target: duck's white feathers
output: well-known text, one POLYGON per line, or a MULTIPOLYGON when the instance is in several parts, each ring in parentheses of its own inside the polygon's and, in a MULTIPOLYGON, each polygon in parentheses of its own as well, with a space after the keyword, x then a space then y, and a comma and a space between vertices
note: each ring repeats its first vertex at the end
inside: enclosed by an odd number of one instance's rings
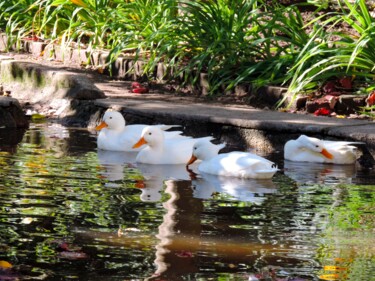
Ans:
POLYGON ((198 165, 198 171, 205 173, 223 176, 245 178, 261 179, 270 178, 279 170, 274 163, 258 155, 247 152, 236 151, 227 153, 218 154, 217 146, 208 141, 201 141, 196 143, 193 149, 193 156, 203 161, 198 165))
POLYGON ((363 144, 360 142, 340 141, 336 141, 322 140, 315 138, 302 135, 295 140, 291 140, 287 142, 284 147, 284 158, 287 160, 301 162, 325 163, 344 164, 352 164, 356 163, 358 148, 352 144, 363 144), (323 149, 327 151, 332 157, 326 157, 324 153, 321 153, 323 149))
MULTIPOLYGON (((132 151, 132 152, 140 150, 141 148, 135 150, 132 147, 134 144, 140 137, 144 128, 150 126, 144 124, 126 125, 123 115, 119 112, 112 110, 107 110, 103 116, 102 121, 106 127, 102 128, 99 133, 97 140, 97 145, 99 149, 115 151, 132 151)), ((169 131, 171 132, 166 132, 165 136, 168 140, 168 138, 187 138, 183 136, 181 131, 169 131)), ((175 127, 179 127, 179 125, 167 125, 162 124, 158 125, 153 125, 163 130, 167 130, 175 127)))
POLYGON ((136 161, 140 163, 153 164, 186 164, 190 158, 193 145, 199 140, 212 140, 212 137, 194 138, 190 137, 178 138, 173 138, 165 139, 165 132, 159 128, 154 126, 150 126, 143 129, 142 136, 147 143, 145 147, 140 151, 137 156, 136 161))
POLYGON ((202 161, 202 162, 197 169, 201 172, 223 176, 235 177, 244 178, 256 178, 260 179, 265 178, 271 178, 278 170, 274 163, 264 158, 254 154, 246 152, 234 151, 236 152, 232 152, 220 154, 208 160, 202 161))

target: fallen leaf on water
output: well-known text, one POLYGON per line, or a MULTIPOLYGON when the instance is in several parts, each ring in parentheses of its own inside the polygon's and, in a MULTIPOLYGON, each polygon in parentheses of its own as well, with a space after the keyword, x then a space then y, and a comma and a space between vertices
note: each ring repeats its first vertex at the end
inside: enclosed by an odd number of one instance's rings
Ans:
POLYGON ((21 224, 30 224, 33 220, 33 218, 29 217, 22 219, 21 224))
POLYGON ((36 163, 28 162, 24 164, 26 165, 24 166, 31 168, 41 168, 44 166, 36 163))
POLYGON ((41 114, 35 113, 36 114, 32 114, 31 117, 32 120, 43 120, 47 117, 46 116, 41 114))
POLYGON ((331 281, 338 280, 342 280, 346 279, 347 276, 344 274, 338 274, 335 273, 331 274, 324 274, 319 276, 320 279, 325 280, 331 281))
POLYGON ((59 257, 62 258, 72 260, 77 260, 88 259, 89 257, 86 253, 82 252, 76 252, 64 251, 59 253, 59 257))
POLYGON ((347 267, 333 266, 324 266, 324 270, 331 271, 342 271, 347 270, 347 267))
POLYGON ((338 274, 322 274, 324 275, 320 275, 319 278, 323 280, 327 280, 331 281, 336 280, 340 277, 339 276, 338 274))
POLYGON ((346 259, 347 258, 334 258, 334 261, 339 262, 351 262, 354 261, 350 258, 346 259))
POLYGON ((0 269, 7 269, 12 268, 12 264, 6 261, 2 260, 0 260, 0 269))
POLYGON ((193 256, 192 252, 188 251, 181 251, 177 253, 176 252, 176 256, 183 258, 189 258, 193 257, 193 256))
POLYGON ((81 251, 82 247, 72 244, 66 242, 62 242, 57 246, 57 250, 67 251, 72 252, 77 252, 81 251))

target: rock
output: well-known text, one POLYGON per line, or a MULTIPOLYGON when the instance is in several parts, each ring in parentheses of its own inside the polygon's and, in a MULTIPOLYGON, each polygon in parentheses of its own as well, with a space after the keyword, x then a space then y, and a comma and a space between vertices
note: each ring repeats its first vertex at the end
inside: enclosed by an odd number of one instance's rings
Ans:
POLYGON ((3 82, 4 88, 12 91, 12 96, 19 99, 24 99, 32 103, 47 103, 55 99, 65 99, 74 100, 72 99, 88 100, 104 98, 105 94, 94 85, 83 74, 65 71, 28 62, 17 60, 6 60, 1 62, 1 78, 3 82))
POLYGON ((355 113, 361 110, 361 106, 362 107, 366 106, 366 96, 354 95, 341 95, 337 103, 336 102, 335 110, 338 114, 342 114, 347 115, 355 113))
MULTIPOLYGON (((11 91, 13 97, 17 99, 21 102, 27 102, 31 108, 39 106, 43 112, 38 113, 49 115, 60 118, 65 116, 70 110, 70 105, 73 100, 84 100, 88 101, 103 98, 105 98, 105 94, 93 84, 91 80, 82 73, 78 71, 69 71, 51 66, 42 65, 21 60, 10 60, 0 58, 0 78, 5 90, 11 91)), ((14 123, 10 122, 8 117, 7 126, 16 126, 14 123)))
POLYGON ((29 124, 29 123, 26 117, 23 112, 21 107, 17 99, 9 97, 1 96, 0 97, 0 128, 27 128, 29 124))
POLYGON ((306 104, 306 111, 309 113, 313 113, 320 109, 324 109, 331 110, 330 102, 327 100, 328 101, 321 102, 311 101, 307 101, 306 104))

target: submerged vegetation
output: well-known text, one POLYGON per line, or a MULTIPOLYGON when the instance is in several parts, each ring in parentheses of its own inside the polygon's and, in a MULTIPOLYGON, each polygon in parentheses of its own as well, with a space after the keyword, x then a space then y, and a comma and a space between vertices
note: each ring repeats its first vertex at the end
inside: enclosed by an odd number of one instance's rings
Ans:
POLYGON ((371 14, 372 6, 364 0, 351 1, 347 0, 308 1, 297 4, 290 3, 284 6, 278 1, 254 0, 220 0, 212 1, 166 0, 18 0, 11 0, 0 3, 0 28, 7 34, 8 46, 20 46, 21 39, 38 40, 51 44, 60 44, 64 46, 84 48, 88 50, 107 50, 109 54, 106 66, 109 70, 116 58, 122 55, 133 55, 135 60, 145 60, 144 73, 152 78, 156 65, 161 61, 169 70, 167 79, 173 80, 178 79, 190 84, 198 84, 201 73, 206 73, 211 94, 227 91, 240 84, 249 84, 256 88, 265 85, 280 85, 287 86, 291 94, 314 91, 324 86, 327 81, 336 81, 345 77, 351 81, 353 92, 370 93, 374 90, 375 58, 375 19, 371 14))

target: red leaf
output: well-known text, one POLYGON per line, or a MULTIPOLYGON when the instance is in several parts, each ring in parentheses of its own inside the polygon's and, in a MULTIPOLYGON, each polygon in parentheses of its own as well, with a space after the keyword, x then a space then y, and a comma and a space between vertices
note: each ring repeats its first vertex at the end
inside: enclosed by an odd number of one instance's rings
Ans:
POLYGON ((141 188, 139 189, 145 188, 146 185, 145 184, 143 180, 136 180, 135 187, 137 188, 141 188))
POLYGON ((331 111, 329 109, 325 108, 320 108, 314 112, 314 115, 317 116, 327 116, 331 114, 331 111))
POLYGON ((133 88, 132 91, 134 93, 146 93, 150 90, 148 88, 144 87, 140 87, 136 88, 133 88))
POLYGON ((367 106, 373 106, 375 103, 375 91, 374 91, 370 93, 366 100, 367 106))
POLYGON ((340 79, 339 82, 342 87, 346 89, 352 89, 352 79, 349 77, 344 77, 340 79))
POLYGON ((335 83, 332 81, 327 82, 324 86, 323 89, 324 92, 329 93, 333 92, 336 88, 335 83))
POLYGON ((133 89, 136 88, 140 88, 143 86, 138 82, 132 82, 131 86, 133 89))

